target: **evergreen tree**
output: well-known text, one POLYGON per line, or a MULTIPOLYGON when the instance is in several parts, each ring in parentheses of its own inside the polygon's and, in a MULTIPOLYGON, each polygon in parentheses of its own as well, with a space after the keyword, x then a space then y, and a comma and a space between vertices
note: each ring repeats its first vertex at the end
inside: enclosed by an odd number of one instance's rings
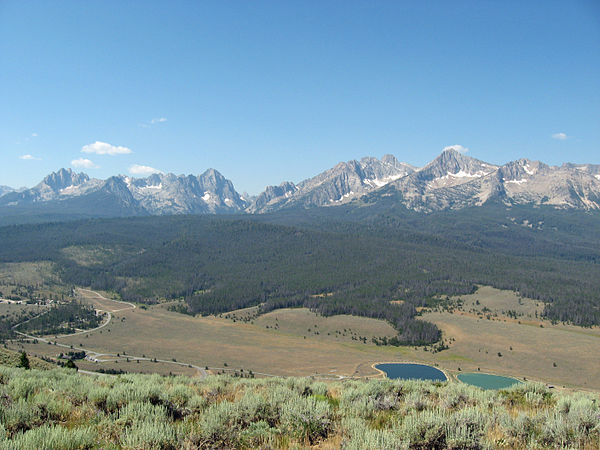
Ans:
POLYGON ((22 353, 21 351, 18 367, 25 368, 23 369, 29 370, 30 368, 30 363, 26 353, 23 351, 22 353))
POLYGON ((78 367, 76 365, 73 361, 72 359, 68 359, 64 367, 71 369, 76 369, 74 370, 78 371, 78 367))

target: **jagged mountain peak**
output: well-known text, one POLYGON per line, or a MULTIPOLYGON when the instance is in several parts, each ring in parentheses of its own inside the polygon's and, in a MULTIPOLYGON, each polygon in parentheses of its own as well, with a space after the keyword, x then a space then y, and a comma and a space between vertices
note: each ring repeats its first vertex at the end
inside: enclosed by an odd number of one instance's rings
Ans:
POLYGON ((394 155, 390 154, 385 154, 381 159, 381 161, 387 164, 396 165, 400 164, 400 163, 394 155))
POLYGON ((210 169, 198 176, 155 173, 145 178, 135 178, 122 175, 110 177, 106 180, 90 179, 85 173, 78 174, 69 169, 62 169, 49 175, 35 187, 19 193, 10 193, 2 197, 0 205, 11 206, 27 205, 37 202, 74 202, 79 208, 87 197, 91 202, 100 201, 105 206, 111 202, 115 203, 118 211, 125 214, 128 209, 131 214, 187 214, 229 212, 243 211, 247 204, 236 191, 231 181, 214 169, 210 169))
POLYGON ((266 210, 280 199, 289 199, 298 189, 294 183, 286 181, 277 186, 267 186, 263 192, 253 199, 247 210, 248 212, 253 213, 266 210))
POLYGON ((209 168, 199 176, 200 178, 205 179, 211 179, 216 181, 220 181, 225 180, 225 177, 217 170, 213 168, 209 168))
POLYGON ((463 173, 471 175, 481 175, 489 173, 496 169, 497 167, 452 149, 446 149, 438 157, 421 169, 420 173, 430 173, 434 175, 442 176, 450 174, 454 174, 463 173))
POLYGON ((175 178, 175 174, 169 173, 165 175, 157 173, 154 173, 147 177, 146 180, 147 184, 152 185, 158 185, 162 182, 163 178, 171 179, 175 178))
POLYGON ((295 185, 291 184, 267 187, 263 194, 259 195, 249 207, 247 212, 265 212, 282 208, 297 207, 305 208, 338 204, 347 202, 357 197, 380 187, 394 180, 401 178, 414 171, 413 167, 407 164, 399 163, 393 155, 386 155, 381 160, 374 157, 364 157, 359 160, 351 160, 338 163, 334 167, 295 185))
POLYGON ((411 165, 404 162, 399 161, 394 155, 390 154, 386 154, 381 158, 381 162, 387 165, 391 166, 395 168, 408 168, 412 170, 416 170, 417 168, 411 165))
POLYGON ((70 169, 61 168, 61 169, 46 176, 38 186, 42 187, 46 187, 56 192, 71 186, 77 186, 89 181, 89 176, 83 172, 77 173, 70 169))
POLYGON ((564 163, 561 167, 569 169, 575 169, 587 173, 594 175, 598 179, 600 180, 600 164, 582 164, 568 163, 564 163))
POLYGON ((135 178, 121 175, 103 180, 91 179, 84 173, 76 173, 70 169, 62 169, 48 175, 34 188, 0 194, 0 207, 16 209, 21 206, 29 208, 40 202, 62 202, 59 209, 93 211, 96 203, 101 210, 98 215, 118 213, 123 215, 154 214, 207 214, 240 212, 263 213, 288 208, 305 208, 333 206, 355 201, 360 205, 362 201, 370 203, 382 200, 386 205, 395 202, 409 209, 425 212, 482 205, 492 201, 507 204, 549 205, 557 208, 600 209, 600 165, 568 163, 558 167, 524 158, 509 162, 500 167, 450 149, 444 151, 423 168, 418 169, 399 161, 392 155, 386 155, 381 158, 369 157, 341 162, 330 169, 297 184, 287 181, 277 186, 269 186, 258 196, 240 196, 231 182, 218 171, 211 168, 199 175, 152 174, 145 178, 135 178))
POLYGON ((424 167, 416 171, 407 182, 412 183, 427 183, 432 184, 436 187, 445 187, 453 185, 461 184, 469 180, 482 177, 490 174, 497 170, 498 166, 493 165, 459 152, 453 149, 448 149, 443 151, 440 155, 424 167))
POLYGON ((447 209, 458 209, 499 201, 506 204, 546 205, 561 208, 600 209, 600 179, 589 165, 575 168, 567 165, 559 167, 549 166, 539 161, 534 161, 524 158, 509 162, 499 167, 451 150, 442 152, 437 158, 420 170, 372 193, 367 200, 371 203, 385 197, 392 197, 409 209, 425 212, 447 209))
POLYGON ((154 174, 146 178, 134 179, 129 180, 130 189, 134 197, 146 211, 152 214, 194 214, 203 213, 234 212, 243 210, 247 205, 234 188, 233 183, 215 169, 209 169, 197 176, 192 175, 154 174))
POLYGON ((114 189, 126 189, 128 188, 127 184, 123 179, 121 176, 111 176, 104 181, 102 188, 114 189))
POLYGON ((498 169, 503 182, 525 182, 520 180, 525 180, 542 172, 549 170, 549 166, 539 161, 534 161, 524 158, 516 160, 507 163, 498 169))
POLYGON ((7 186, 0 185, 0 196, 1 196, 10 192, 16 191, 15 190, 15 189, 11 187, 7 186))

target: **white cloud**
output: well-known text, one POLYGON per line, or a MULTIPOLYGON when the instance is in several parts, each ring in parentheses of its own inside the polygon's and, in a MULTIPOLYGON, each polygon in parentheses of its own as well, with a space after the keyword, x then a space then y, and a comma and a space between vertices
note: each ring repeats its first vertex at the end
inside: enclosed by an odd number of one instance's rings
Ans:
POLYGON ((129 168, 129 172, 134 175, 150 175, 156 173, 161 173, 163 172, 159 170, 149 166, 134 164, 129 168))
POLYGON ((564 140, 568 139, 568 137, 566 133, 560 132, 558 133, 556 133, 552 134, 552 138, 556 140, 564 140))
POLYGON ((79 158, 71 161, 71 165, 76 168, 82 168, 89 169, 100 168, 94 162, 89 159, 83 158, 79 158))
POLYGON ((126 147, 120 146, 116 146, 103 142, 97 141, 93 143, 83 146, 81 152, 86 153, 92 153, 100 155, 110 155, 112 156, 122 154, 128 154, 132 153, 132 150, 126 147))
POLYGON ((154 118, 147 122, 141 123, 140 122, 139 126, 144 128, 148 128, 155 124, 167 122, 167 118, 163 117, 159 117, 161 118, 154 118))
POLYGON ((34 133, 31 134, 32 137, 37 137, 38 135, 38 134, 34 132, 34 133))
POLYGON ((19 158, 23 160, 41 160, 41 158, 33 156, 34 155, 28 154, 26 154, 19 157, 19 158))
POLYGON ((452 150, 456 151, 460 153, 466 153, 470 150, 469 149, 461 145, 452 145, 444 147, 443 151, 452 150))

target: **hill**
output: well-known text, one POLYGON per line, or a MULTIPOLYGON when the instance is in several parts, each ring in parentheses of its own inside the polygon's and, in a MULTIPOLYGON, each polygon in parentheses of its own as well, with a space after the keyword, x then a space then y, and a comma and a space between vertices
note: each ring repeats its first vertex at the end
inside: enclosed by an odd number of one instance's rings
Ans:
MULTIPOLYGON (((4 348, 0 348, 0 365, 10 367, 18 367, 20 360, 20 353, 4 348)), ((56 368, 56 365, 33 356, 29 355, 28 356, 31 368, 36 369, 46 370, 56 368)))

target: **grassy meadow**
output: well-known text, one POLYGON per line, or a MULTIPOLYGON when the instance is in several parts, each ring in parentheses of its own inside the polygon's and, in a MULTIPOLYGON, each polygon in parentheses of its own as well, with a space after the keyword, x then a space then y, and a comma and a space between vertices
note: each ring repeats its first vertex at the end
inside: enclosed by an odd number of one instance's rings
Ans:
POLYGON ((536 318, 535 312, 541 312, 542 304, 529 299, 522 298, 510 292, 482 286, 476 294, 460 297, 463 301, 462 307, 451 312, 429 312, 424 314, 424 319, 434 322, 442 329, 444 336, 453 339, 449 349, 425 359, 436 361, 443 367, 455 372, 460 370, 489 372, 516 377, 540 380, 561 386, 600 390, 600 327, 586 328, 563 324, 556 324, 536 318), (509 310, 518 312, 516 318, 505 314, 509 310))
MULTIPOLYGON (((394 331, 385 321, 351 316, 322 317, 303 308, 275 310, 259 317, 254 309, 239 310, 222 316, 194 317, 169 310, 170 303, 133 308, 127 304, 102 299, 93 293, 85 292, 85 300, 104 310, 113 311, 110 324, 98 330, 75 336, 49 337, 52 341, 78 349, 88 349, 106 355, 99 358, 108 362, 79 361, 80 368, 88 370, 112 369, 130 372, 195 375, 197 371, 189 367, 167 363, 127 360, 127 355, 188 363, 202 367, 209 367, 212 373, 231 372, 242 369, 259 374, 291 376, 318 376, 324 378, 380 376, 371 366, 375 362, 412 361, 436 365, 452 377, 464 371, 492 373, 545 382, 559 387, 600 390, 600 369, 597 363, 600 359, 600 329, 584 328, 541 321, 534 316, 540 305, 509 292, 483 287, 475 294, 461 297, 461 306, 446 310, 424 311, 424 318, 434 322, 444 331, 444 340, 449 343, 449 349, 433 353, 430 348, 377 346, 370 341, 372 336, 393 335, 394 331), (504 314, 508 310, 517 312, 517 318, 504 314), (366 344, 358 337, 366 337, 366 344)), ((32 354, 55 357, 66 349, 52 345, 17 342, 10 345, 13 350, 24 350, 32 354)), ((451 304, 456 305, 458 299, 451 299, 451 304)))
POLYGON ((14 300, 27 300, 31 299, 40 300, 54 298, 54 299, 66 297, 70 296, 70 289, 61 282, 59 277, 56 272, 56 268, 53 263, 45 261, 37 262, 0 263, 0 299, 4 299, 10 297, 14 297, 14 300))

